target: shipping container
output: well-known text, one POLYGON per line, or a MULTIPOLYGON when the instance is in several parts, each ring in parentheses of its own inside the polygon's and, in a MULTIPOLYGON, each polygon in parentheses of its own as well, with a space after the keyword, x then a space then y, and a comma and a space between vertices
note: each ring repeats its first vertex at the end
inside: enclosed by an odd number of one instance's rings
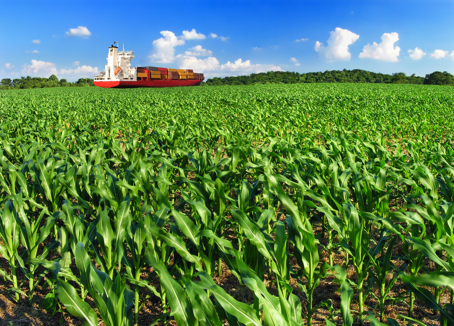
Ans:
POLYGON ((147 66, 146 68, 151 71, 158 71, 158 67, 147 66))
POLYGON ((169 71, 168 75, 168 79, 177 80, 179 79, 179 76, 177 72, 175 71, 169 71))
POLYGON ((168 69, 166 68, 158 68, 158 71, 162 71, 160 72, 167 74, 168 73, 168 69))
POLYGON ((137 77, 144 78, 142 77, 147 77, 147 73, 142 72, 138 72, 137 75, 137 77))

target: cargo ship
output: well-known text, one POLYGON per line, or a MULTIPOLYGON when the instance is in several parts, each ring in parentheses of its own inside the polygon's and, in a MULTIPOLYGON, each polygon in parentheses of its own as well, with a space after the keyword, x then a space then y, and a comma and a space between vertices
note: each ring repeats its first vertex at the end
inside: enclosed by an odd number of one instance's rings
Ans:
POLYGON ((99 75, 94 77, 94 85, 104 88, 126 88, 149 87, 166 87, 195 86, 200 85, 204 79, 203 73, 196 73, 189 69, 176 69, 156 67, 146 66, 148 67, 131 67, 131 61, 134 57, 133 51, 125 51, 123 46, 123 51, 118 51, 118 42, 114 42, 114 44, 110 46, 104 72, 99 75))

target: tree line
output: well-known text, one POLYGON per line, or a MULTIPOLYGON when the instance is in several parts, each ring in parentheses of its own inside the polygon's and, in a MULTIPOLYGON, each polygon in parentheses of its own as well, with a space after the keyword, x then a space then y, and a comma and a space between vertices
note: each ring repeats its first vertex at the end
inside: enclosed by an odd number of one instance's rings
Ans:
POLYGON ((391 75, 387 74, 377 73, 357 69, 353 70, 335 70, 331 71, 304 73, 277 71, 271 71, 264 73, 251 74, 247 76, 226 77, 222 78, 216 77, 207 80, 205 84, 214 86, 221 85, 242 85, 265 84, 280 84, 309 83, 384 83, 407 84, 423 84, 446 85, 454 85, 454 75, 444 72, 436 71, 423 77, 415 76, 415 73, 408 77, 404 72, 396 73, 391 75))
POLYGON ((0 81, 0 89, 23 89, 38 88, 61 87, 73 87, 94 86, 94 80, 89 78, 81 78, 74 82, 69 82, 65 79, 61 79, 59 80, 57 76, 53 74, 48 78, 36 77, 32 77, 28 76, 15 79, 5 78, 0 81))
MULTIPOLYGON (((304 73, 276 71, 271 71, 264 73, 251 74, 246 76, 226 77, 222 78, 216 77, 207 80, 203 85, 207 86, 230 85, 278 84, 313 83, 383 83, 408 84, 454 85, 454 75, 447 72, 441 72, 437 71, 422 77, 413 75, 409 76, 402 72, 390 75, 388 74, 376 73, 358 69, 352 70, 345 70, 339 71, 335 70, 331 71, 304 73)), ((56 75, 52 75, 48 78, 26 76, 16 79, 5 78, 0 81, 0 90, 5 89, 27 89, 34 88, 94 86, 94 80, 89 78, 81 78, 74 82, 69 82, 65 79, 59 79, 56 75)))

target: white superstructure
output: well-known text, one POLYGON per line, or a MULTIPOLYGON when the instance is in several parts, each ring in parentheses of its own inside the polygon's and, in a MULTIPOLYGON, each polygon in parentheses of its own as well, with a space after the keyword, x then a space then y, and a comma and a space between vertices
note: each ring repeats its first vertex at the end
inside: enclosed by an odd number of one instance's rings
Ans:
POLYGON ((137 68, 131 68, 131 59, 134 58, 134 53, 131 51, 125 51, 123 43, 123 51, 118 51, 118 40, 114 44, 109 47, 109 51, 107 59, 107 63, 105 66, 105 71, 100 74, 99 76, 95 76, 94 81, 137 81, 137 68))

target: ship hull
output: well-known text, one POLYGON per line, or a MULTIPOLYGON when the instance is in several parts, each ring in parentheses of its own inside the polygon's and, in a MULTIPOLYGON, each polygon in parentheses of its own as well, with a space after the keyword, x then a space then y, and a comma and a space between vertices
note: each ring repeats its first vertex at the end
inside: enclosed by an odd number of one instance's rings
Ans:
POLYGON ((195 86, 200 85, 203 80, 202 79, 198 80, 159 80, 155 80, 133 81, 95 81, 94 84, 99 87, 106 88, 129 88, 150 87, 174 87, 195 86))

